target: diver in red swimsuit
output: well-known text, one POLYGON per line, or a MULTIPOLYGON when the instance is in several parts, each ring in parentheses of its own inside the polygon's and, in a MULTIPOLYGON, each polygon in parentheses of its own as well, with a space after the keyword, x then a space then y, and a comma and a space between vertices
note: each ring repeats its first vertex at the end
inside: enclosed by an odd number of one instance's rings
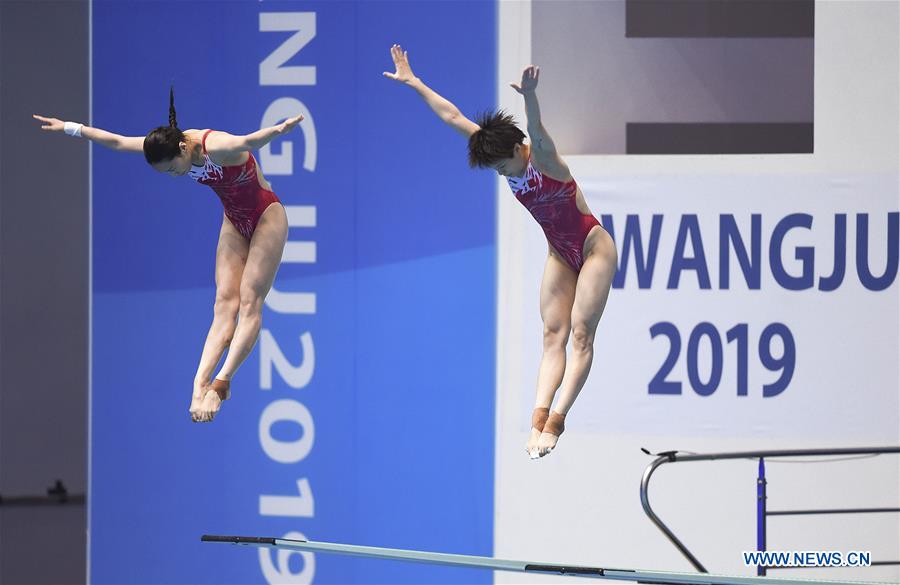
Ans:
POLYGON ((144 153, 146 161, 156 170, 174 176, 188 175, 195 180, 212 188, 222 201, 224 213, 216 254, 214 318, 206 339, 194 381, 189 411, 194 422, 211 422, 230 393, 230 379, 250 353, 260 332, 263 302, 273 283, 286 242, 288 228, 286 212, 263 175, 251 151, 261 148, 277 137, 291 131, 304 117, 297 116, 247 135, 236 135, 210 130, 180 130, 177 126, 173 92, 170 91, 169 125, 154 129, 145 137, 126 137, 80 124, 34 115, 43 124, 41 129, 86 138, 113 150, 144 153), (227 349, 227 356, 219 372, 213 377, 214 369, 227 349))
POLYGON ((444 122, 468 139, 470 166, 494 169, 506 177, 516 197, 540 224, 548 240, 548 252, 540 293, 540 310, 544 328, 544 339, 531 432, 525 448, 533 459, 544 456, 554 449, 564 428, 565 417, 585 383, 592 363, 595 332, 606 303, 617 264, 617 253, 612 238, 591 213, 578 186, 543 125, 536 93, 539 71, 534 65, 524 69, 520 84, 511 84, 525 99, 529 144, 524 143, 525 135, 506 113, 486 114, 475 123, 464 116, 456 106, 432 90, 412 73, 406 52, 397 44, 390 50, 396 71, 385 76, 412 87, 444 122), (567 360, 566 347, 571 332, 572 351, 567 360))

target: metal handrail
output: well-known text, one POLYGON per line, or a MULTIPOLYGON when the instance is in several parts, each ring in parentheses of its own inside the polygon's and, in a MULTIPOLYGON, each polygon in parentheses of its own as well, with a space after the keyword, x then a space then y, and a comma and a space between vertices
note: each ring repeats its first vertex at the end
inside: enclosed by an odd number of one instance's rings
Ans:
POLYGON ((818 515, 841 514, 887 513, 892 512, 900 512, 900 508, 856 508, 834 509, 791 510, 771 511, 767 511, 765 515, 772 516, 803 515, 818 515))
MULTIPOLYGON (((640 495, 642 506, 647 516, 692 565, 698 572, 707 573, 709 572, 689 549, 659 517, 653 510, 649 501, 649 482, 656 469, 667 463, 741 459, 759 459, 785 457, 805 457, 847 455, 877 455, 895 453, 900 453, 900 446, 893 447, 875 447, 816 449, 770 450, 731 452, 700 454, 689 453, 681 454, 675 451, 656 453, 657 457, 644 471, 641 482, 640 495)), ((653 454, 644 450, 649 455, 653 454)))

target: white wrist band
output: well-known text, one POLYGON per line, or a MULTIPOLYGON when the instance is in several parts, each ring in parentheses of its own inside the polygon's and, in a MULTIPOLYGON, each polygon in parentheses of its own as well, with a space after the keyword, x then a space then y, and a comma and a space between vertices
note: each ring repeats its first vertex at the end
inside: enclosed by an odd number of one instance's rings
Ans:
POLYGON ((64 131, 66 135, 78 137, 82 137, 82 132, 83 124, 72 122, 64 122, 64 131))

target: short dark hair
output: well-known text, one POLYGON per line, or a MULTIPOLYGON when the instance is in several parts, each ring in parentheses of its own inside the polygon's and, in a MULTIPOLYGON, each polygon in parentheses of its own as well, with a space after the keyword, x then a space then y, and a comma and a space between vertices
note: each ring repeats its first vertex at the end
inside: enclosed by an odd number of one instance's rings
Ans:
POLYGON ((150 165, 177 157, 180 153, 180 143, 186 140, 184 133, 177 127, 176 112, 174 105, 174 89, 170 87, 169 125, 159 127, 149 132, 144 140, 143 147, 145 158, 150 165))
POLYGON ((511 158, 514 154, 514 149, 517 144, 522 144, 526 136, 517 126, 513 116, 502 110, 494 112, 485 112, 478 117, 476 122, 480 128, 469 137, 468 147, 469 163, 471 167, 489 168, 501 160, 511 158))

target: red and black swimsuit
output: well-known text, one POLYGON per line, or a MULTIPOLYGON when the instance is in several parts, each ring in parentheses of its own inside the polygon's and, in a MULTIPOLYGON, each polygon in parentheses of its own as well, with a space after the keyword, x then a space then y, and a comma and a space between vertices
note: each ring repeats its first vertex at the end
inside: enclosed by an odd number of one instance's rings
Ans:
POLYGON ((263 187, 259 180, 256 161, 252 153, 248 153, 248 160, 242 165, 222 166, 211 161, 207 153, 205 145, 207 137, 214 130, 208 130, 203 134, 202 143, 204 166, 193 166, 188 174, 192 179, 213 189, 223 204, 225 215, 234 226, 245 238, 250 239, 264 211, 269 205, 280 201, 274 192, 263 187))
POLYGON ((583 250, 585 239, 594 226, 600 225, 599 221, 591 214, 584 214, 578 209, 576 199, 577 185, 574 179, 567 182, 561 182, 538 171, 530 161, 523 177, 507 177, 508 182, 516 197, 529 211, 541 226, 549 243, 576 273, 580 271, 584 261, 583 250))

